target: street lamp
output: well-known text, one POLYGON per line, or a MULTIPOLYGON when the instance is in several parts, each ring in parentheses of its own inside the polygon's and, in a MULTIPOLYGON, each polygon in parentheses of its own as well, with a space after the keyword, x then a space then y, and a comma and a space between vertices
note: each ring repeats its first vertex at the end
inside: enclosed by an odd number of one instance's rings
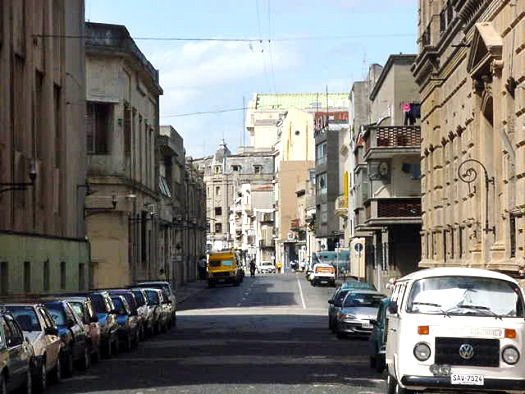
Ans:
POLYGON ((37 175, 35 163, 36 162, 32 161, 30 167, 28 177, 29 175, 30 182, 10 183, 0 183, 0 194, 8 191, 21 190, 26 190, 30 186, 34 186, 36 179, 37 175))
POLYGON ((471 191, 471 183, 477 181, 478 173, 474 167, 472 167, 472 164, 477 164, 483 169, 485 177, 485 191, 486 195, 485 202, 485 228, 482 230, 486 233, 491 232, 495 235, 495 226, 489 227, 489 223, 488 216, 489 215, 488 208, 489 188, 489 184, 494 185, 494 177, 489 177, 488 172, 485 166, 479 161, 475 159, 467 159, 460 164, 458 168, 458 176, 461 181, 468 184, 469 188, 469 193, 476 193, 476 185, 473 186, 473 191, 471 191), (470 166, 462 173, 462 168, 467 164, 470 166))

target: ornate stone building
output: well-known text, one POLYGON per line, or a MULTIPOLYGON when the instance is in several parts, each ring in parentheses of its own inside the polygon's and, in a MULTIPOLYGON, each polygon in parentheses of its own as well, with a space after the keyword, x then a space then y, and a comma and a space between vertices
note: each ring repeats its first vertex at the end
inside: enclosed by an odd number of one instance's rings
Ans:
POLYGON ((525 2, 513 0, 455 0, 445 1, 419 0, 419 54, 413 72, 420 87, 422 106, 422 220, 422 267, 454 265, 482 267, 514 273, 522 271, 525 264, 525 94, 524 90, 525 70, 525 2))

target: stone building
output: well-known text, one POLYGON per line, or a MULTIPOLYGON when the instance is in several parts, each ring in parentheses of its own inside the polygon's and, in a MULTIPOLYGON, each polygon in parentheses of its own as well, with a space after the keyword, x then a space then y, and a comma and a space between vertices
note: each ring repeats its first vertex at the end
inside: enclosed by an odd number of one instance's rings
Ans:
POLYGON ((0 1, 0 140, 0 293, 44 293, 86 290, 89 286, 89 245, 85 238, 83 210, 86 187, 86 146, 84 137, 85 107, 85 55, 83 39, 67 40, 62 37, 68 35, 83 37, 84 31, 84 0, 43 0, 38 2, 0 1))
POLYGON ((156 143, 159 133, 159 97, 162 93, 158 78, 158 72, 139 50, 124 26, 95 23, 85 23, 87 66, 87 125, 88 181, 91 193, 86 202, 86 218, 92 253, 94 288, 124 286, 134 281, 159 277, 157 238, 159 234, 159 213, 161 209, 161 198, 158 193, 159 181, 156 157, 156 143))
MULTIPOLYGON (((240 148, 238 154, 232 154, 223 140, 214 155, 195 160, 195 165, 203 176, 206 187, 206 205, 208 225, 207 245, 209 250, 221 250, 243 245, 240 239, 235 243, 237 232, 232 226, 232 222, 238 222, 239 238, 243 237, 242 226, 242 212, 241 201, 239 202, 238 217, 234 217, 235 200, 243 197, 243 185, 253 185, 244 187, 245 191, 256 185, 272 185, 274 170, 274 158, 272 152, 267 149, 254 149, 250 147, 240 148), (231 231, 235 231, 235 235, 231 231)), ((251 202, 245 206, 252 216, 252 207, 251 202)), ((248 227, 253 228, 251 221, 248 227)), ((249 237, 255 237, 252 233, 249 237)), ((246 214, 243 219, 247 220, 246 214)))
POLYGON ((420 87, 422 106, 422 166, 423 226, 421 235, 422 253, 420 267, 456 265, 487 268, 515 274, 523 274, 525 265, 525 92, 525 1, 476 0, 435 1, 423 0, 419 4, 419 54, 413 72, 420 87))

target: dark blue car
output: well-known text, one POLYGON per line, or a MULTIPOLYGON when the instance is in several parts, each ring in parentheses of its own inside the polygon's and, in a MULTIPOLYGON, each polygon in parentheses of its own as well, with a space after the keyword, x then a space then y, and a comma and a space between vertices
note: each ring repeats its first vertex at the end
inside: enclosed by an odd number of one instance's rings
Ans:
POLYGON ((380 304, 376 320, 372 321, 373 329, 369 340, 370 350, 370 367, 380 373, 384 371, 385 365, 386 337, 386 328, 387 324, 386 319, 386 313, 390 304, 390 298, 384 298, 380 304))
POLYGON ((73 371, 73 363, 77 363, 82 371, 90 367, 90 357, 89 353, 87 333, 82 322, 71 306, 67 301, 59 300, 51 300, 42 302, 53 318, 58 329, 58 333, 65 346, 61 354, 61 366, 63 375, 67 377, 72 375, 73 371))
POLYGON ((139 334, 138 319, 136 313, 134 314, 124 296, 120 295, 111 295, 111 298, 115 307, 115 312, 117 313, 118 333, 120 342, 123 346, 125 351, 129 351, 139 343, 139 334))

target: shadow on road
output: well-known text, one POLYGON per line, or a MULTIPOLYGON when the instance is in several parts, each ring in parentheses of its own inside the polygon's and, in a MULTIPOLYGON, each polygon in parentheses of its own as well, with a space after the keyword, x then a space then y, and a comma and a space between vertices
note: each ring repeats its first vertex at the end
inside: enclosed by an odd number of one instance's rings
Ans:
POLYGON ((135 391, 154 387, 160 390, 175 391, 182 386, 195 386, 195 392, 208 392, 197 386, 274 384, 283 385, 338 385, 357 384, 361 389, 377 388, 380 376, 368 367, 367 341, 362 339, 336 340, 326 327, 326 317, 311 315, 232 315, 186 315, 179 318, 177 329, 144 342, 135 352, 119 355, 116 359, 105 361, 94 367, 86 374, 58 386, 52 392, 73 393, 85 393, 97 391, 135 391))

